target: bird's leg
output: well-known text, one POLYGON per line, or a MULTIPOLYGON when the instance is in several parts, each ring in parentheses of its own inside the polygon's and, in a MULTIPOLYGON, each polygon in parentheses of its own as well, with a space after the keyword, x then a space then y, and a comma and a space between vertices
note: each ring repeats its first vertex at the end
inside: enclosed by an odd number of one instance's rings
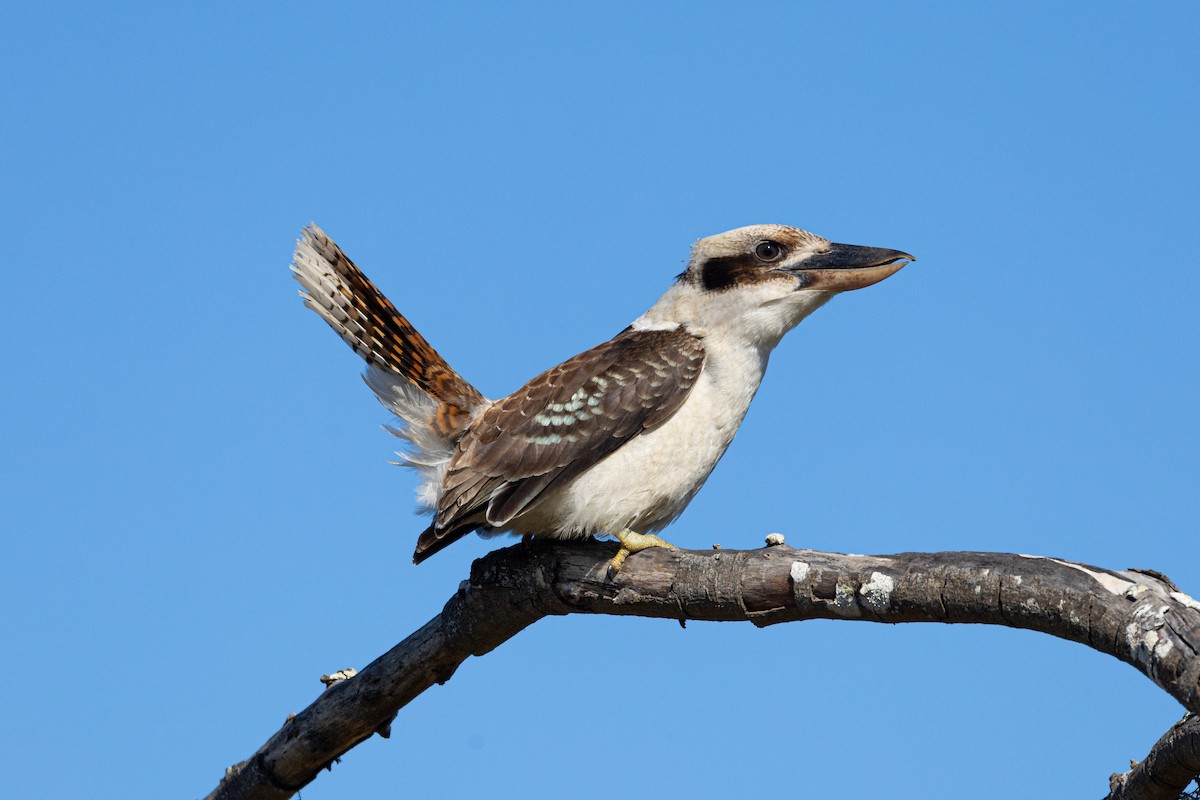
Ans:
POLYGON ((607 574, 610 580, 615 576, 628 556, 637 552, 654 547, 659 547, 667 549, 678 549, 676 546, 653 534, 641 534, 627 528, 613 534, 622 546, 615 556, 608 561, 607 574))

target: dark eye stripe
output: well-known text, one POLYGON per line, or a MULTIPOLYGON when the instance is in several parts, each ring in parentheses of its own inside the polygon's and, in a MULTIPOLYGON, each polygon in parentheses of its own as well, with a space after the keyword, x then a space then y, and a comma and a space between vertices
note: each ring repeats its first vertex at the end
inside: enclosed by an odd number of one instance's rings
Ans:
POLYGON ((735 256, 710 258, 701 265, 699 272, 702 288, 707 291, 718 291, 727 289, 741 282, 750 282, 761 269, 758 259, 749 254, 735 256))

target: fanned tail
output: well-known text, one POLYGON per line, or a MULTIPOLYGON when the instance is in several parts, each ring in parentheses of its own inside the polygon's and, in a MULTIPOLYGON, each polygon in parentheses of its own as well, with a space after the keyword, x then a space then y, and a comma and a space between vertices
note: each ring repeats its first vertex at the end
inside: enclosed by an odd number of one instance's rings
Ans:
POLYGON ((300 293, 306 306, 316 311, 368 364, 367 384, 409 425, 426 425, 447 442, 458 436, 476 410, 488 402, 480 392, 456 372, 350 259, 319 227, 312 223, 304 229, 295 249, 292 273, 303 289, 300 293), (409 386, 417 388, 435 403, 410 395, 409 386), (390 376, 399 376, 405 383, 398 383, 390 376))

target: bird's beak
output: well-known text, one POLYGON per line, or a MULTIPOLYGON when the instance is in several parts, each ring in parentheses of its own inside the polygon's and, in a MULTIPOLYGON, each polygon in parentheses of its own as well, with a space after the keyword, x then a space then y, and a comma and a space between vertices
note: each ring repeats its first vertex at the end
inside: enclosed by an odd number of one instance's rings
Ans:
POLYGON ((801 288, 834 291, 845 291, 863 288, 883 280, 898 271, 909 262, 917 259, 902 251, 880 248, 833 243, 827 251, 812 256, 787 270, 801 279, 801 288))

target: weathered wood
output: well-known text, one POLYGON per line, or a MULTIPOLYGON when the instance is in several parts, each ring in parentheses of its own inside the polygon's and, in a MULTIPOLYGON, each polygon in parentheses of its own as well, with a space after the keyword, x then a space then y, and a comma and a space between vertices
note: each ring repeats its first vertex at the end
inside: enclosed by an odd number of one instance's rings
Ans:
POLYGON ((1182 593, 1162 575, 1149 571, 1117 571, 1043 557, 988 553, 907 553, 880 556, 846 555, 772 546, 753 551, 646 551, 630 558, 614 581, 604 576, 611 543, 536 543, 497 550, 474 563, 470 577, 435 618, 350 679, 335 683, 273 736, 249 760, 232 767, 208 800, 281 800, 295 793, 340 755, 377 732, 386 736, 397 711, 434 683, 444 683, 468 656, 485 654, 545 615, 596 613, 717 621, 749 621, 759 626, 818 618, 886 622, 983 623, 1030 629, 1081 643, 1133 665, 1194 713, 1200 710, 1200 603, 1182 593))
POLYGON ((1110 793, 1105 800, 1175 800, 1200 773, 1200 715, 1188 714, 1159 739, 1145 758, 1123 774, 1114 774, 1110 780, 1110 793))

